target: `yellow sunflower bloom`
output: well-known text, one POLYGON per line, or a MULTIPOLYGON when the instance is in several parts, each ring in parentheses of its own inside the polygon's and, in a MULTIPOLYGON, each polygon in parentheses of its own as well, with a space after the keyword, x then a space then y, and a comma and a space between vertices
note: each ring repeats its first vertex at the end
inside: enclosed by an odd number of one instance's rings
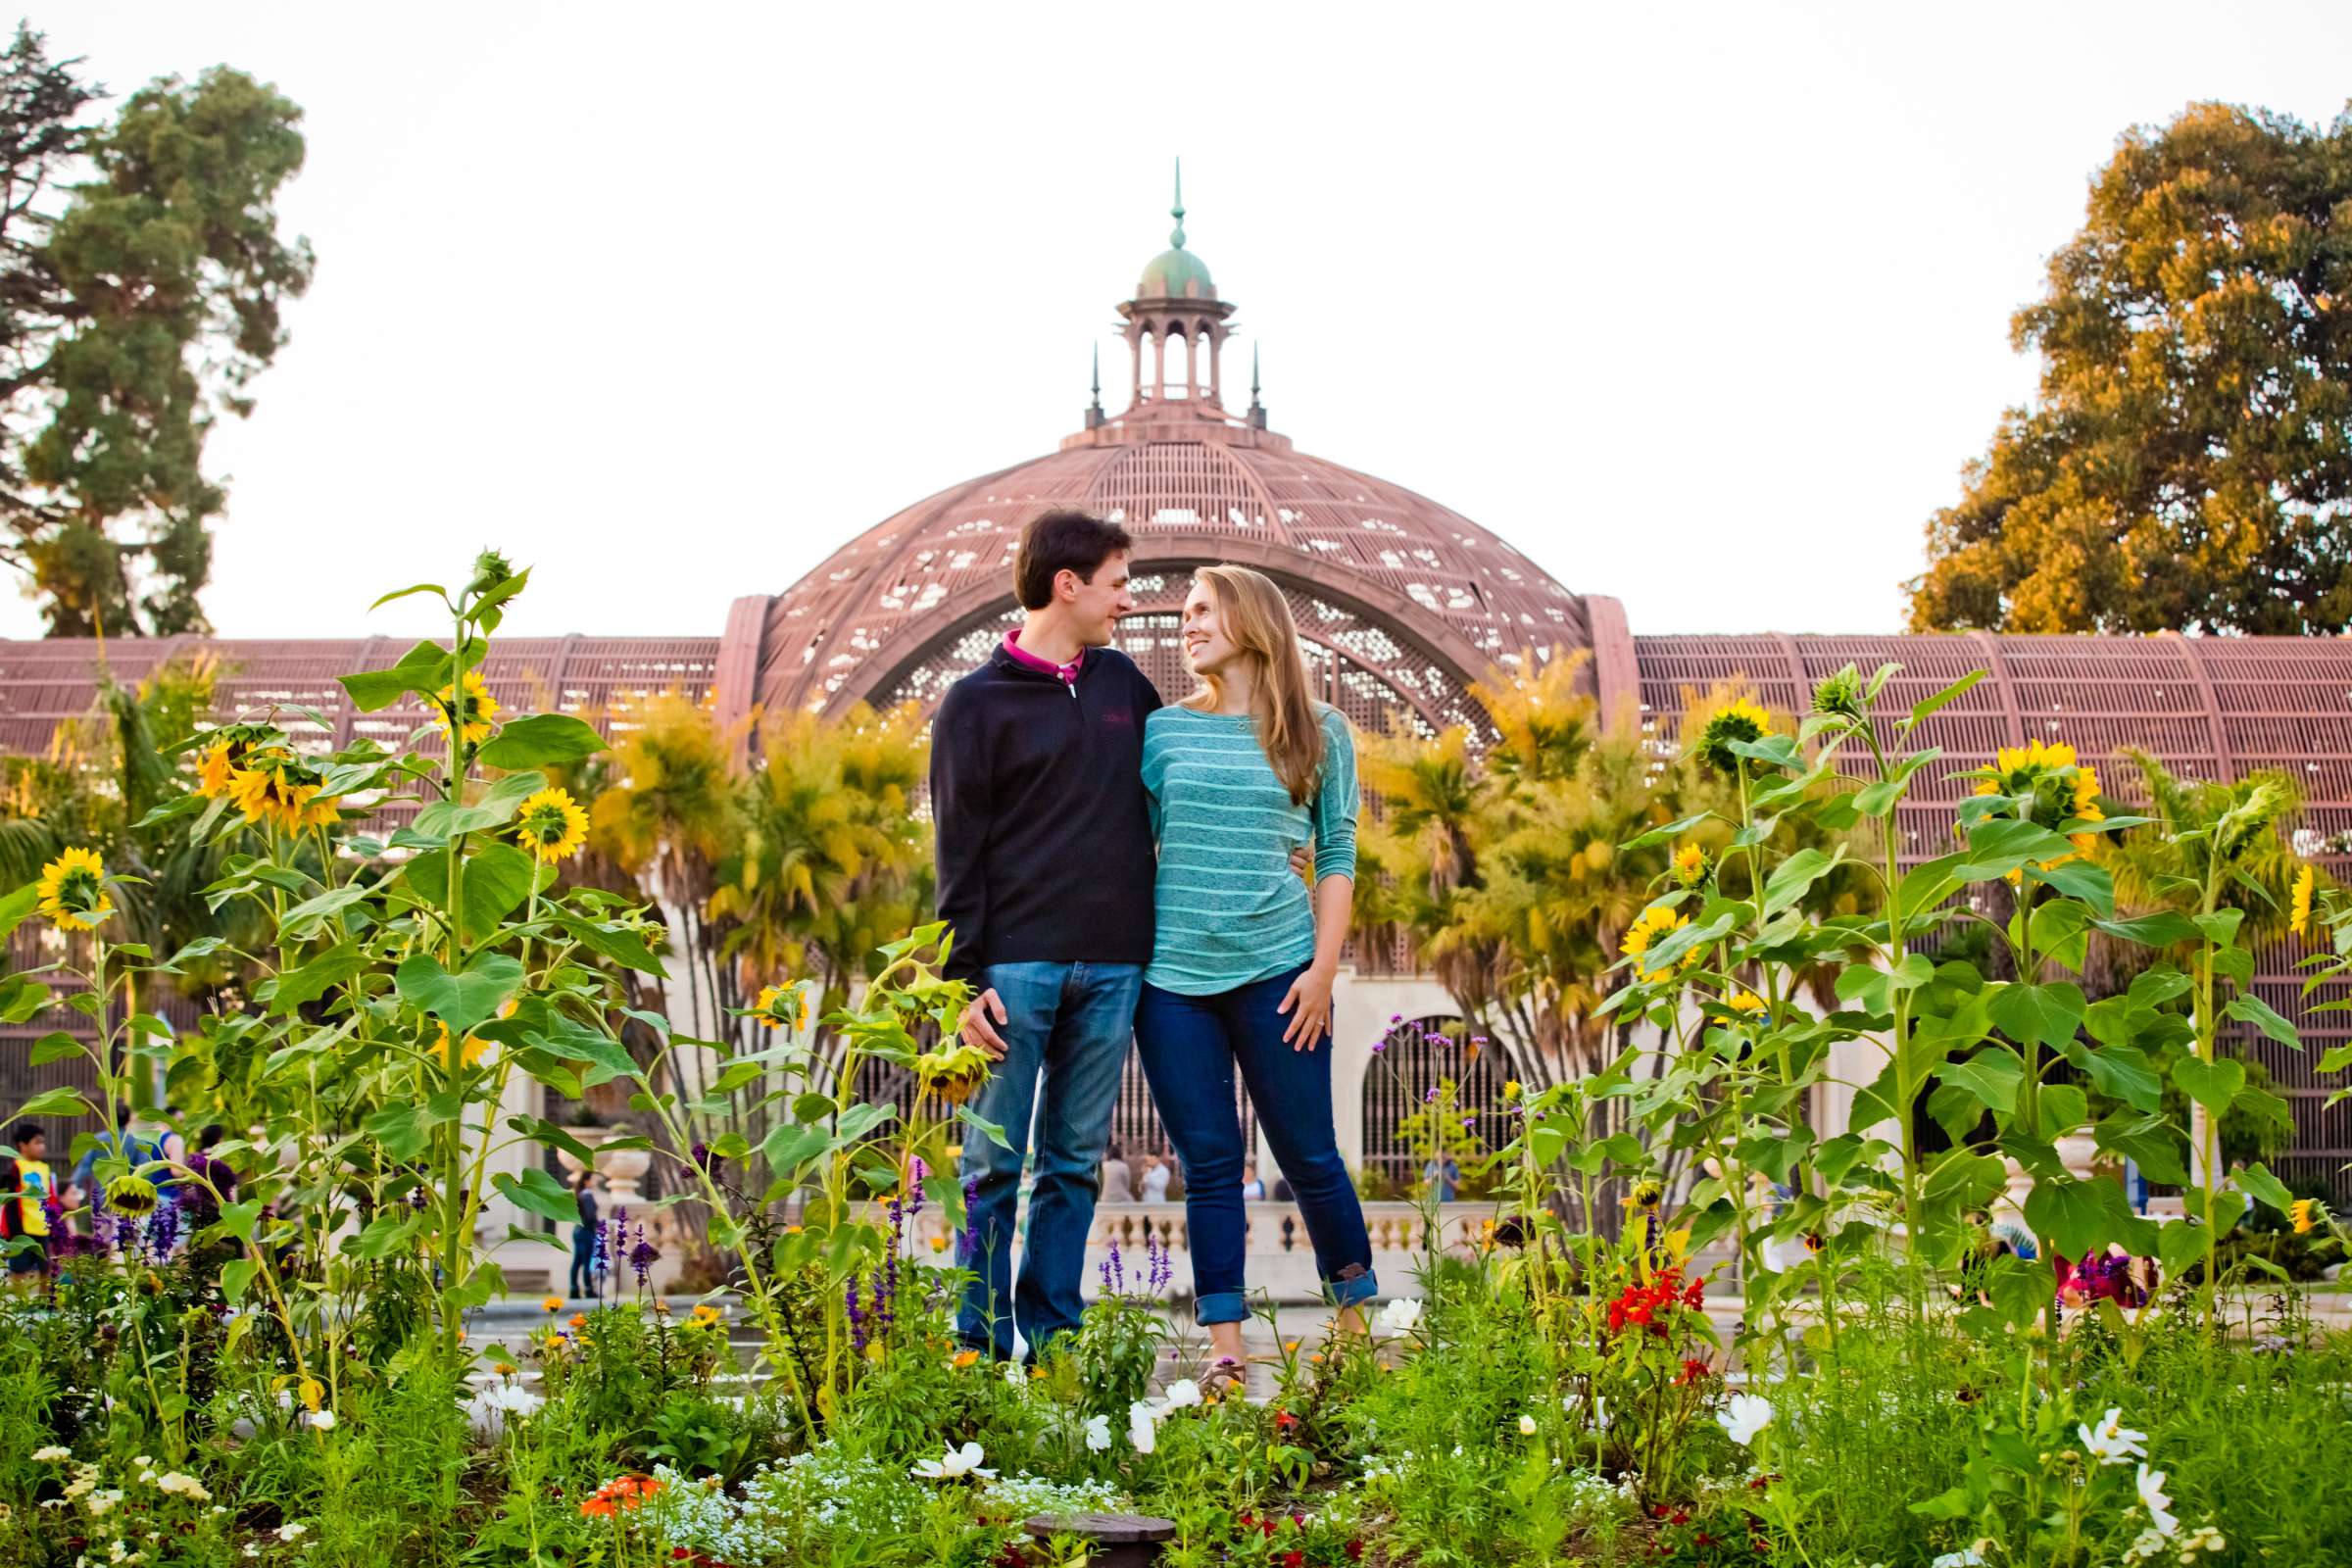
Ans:
POLYGON ((1766 1010, 1766 1003, 1750 991, 1742 990, 1734 994, 1729 1000, 1728 1005, 1735 1010, 1745 1012, 1762 1012, 1766 1010))
POLYGON ((543 862, 559 861, 576 854, 585 842, 590 821, 586 812, 564 788, 547 788, 526 799, 519 810, 514 833, 517 840, 543 862))
MULTIPOLYGON (((470 1034, 465 1039, 461 1064, 465 1067, 474 1066, 490 1049, 490 1043, 470 1034)), ((446 1022, 436 1019, 437 1039, 429 1049, 430 1054, 446 1068, 449 1062, 450 1034, 446 1022)))
POLYGON ((465 695, 462 705, 454 687, 446 685, 434 695, 439 721, 446 734, 455 723, 462 723, 463 745, 470 749, 490 737, 501 707, 488 691, 480 669, 466 670, 463 682, 465 695))
POLYGON ((2317 1200, 2301 1199, 2293 1201, 2290 1206, 2290 1219, 2293 1231, 2296 1235, 2307 1235, 2317 1229, 2325 1215, 2325 1208, 2317 1200))
POLYGON ((226 794, 233 774, 232 745, 222 740, 206 749, 199 763, 197 793, 205 798, 218 798, 226 794))
POLYGON ((1693 887, 1705 878, 1707 867, 1707 857, 1705 851, 1695 844, 1685 844, 1676 850, 1673 860, 1673 873, 1677 881, 1686 887, 1693 887))
MULTIPOLYGON (((1652 945, 1676 930, 1689 924, 1688 917, 1668 908, 1654 907, 1644 911, 1623 935, 1620 951, 1623 955, 1637 959, 1637 972, 1642 982, 1652 982, 1670 978, 1668 970, 1651 968, 1640 961, 1652 945)), ((1694 951, 1684 956, 1676 972, 1696 962, 1698 954, 1694 951)))
POLYGON ((98 853, 83 846, 66 849, 57 859, 45 865, 37 882, 38 909, 64 931, 91 931, 115 909, 105 886, 105 868, 98 853))
POLYGON ((798 981, 782 986, 771 985, 762 989, 755 1004, 756 1021, 764 1028, 791 1028, 799 1032, 808 1028, 813 1008, 813 987, 807 981, 798 981))
POLYGON ((989 1059, 978 1048, 967 1044, 958 1044, 951 1049, 926 1053, 917 1057, 911 1068, 921 1088, 947 1103, 961 1103, 987 1079, 990 1069, 989 1059))
POLYGON ((2316 875, 2314 868, 2307 863, 2298 868, 2291 888, 2290 929, 2298 938, 2308 934, 2313 909, 2316 875))

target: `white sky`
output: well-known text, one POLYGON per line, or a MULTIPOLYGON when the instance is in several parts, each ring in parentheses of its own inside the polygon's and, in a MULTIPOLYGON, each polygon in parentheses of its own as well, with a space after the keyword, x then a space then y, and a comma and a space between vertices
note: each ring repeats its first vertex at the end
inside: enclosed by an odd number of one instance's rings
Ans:
MULTIPOLYGON (((1250 339, 1261 335, 1271 422, 1305 450, 1422 490, 1508 539, 1575 590, 1620 595, 1636 631, 1892 630, 1928 517, 2034 374, 2006 337, 2122 130, 2209 98, 2331 119, 2352 89, 2352 8, 2338 4, 1529 7, 408 4, 404 6, 32 0, 31 22, 116 92, 224 61, 254 73, 306 107, 309 162, 281 208, 320 260, 254 417, 216 434, 209 462, 231 485, 206 606, 226 636, 430 632, 409 606, 363 615, 378 590, 463 569, 485 541, 539 569, 508 631, 717 635, 734 595, 782 589, 851 536, 935 489, 1049 450, 1080 420, 1093 343, 1116 413, 1127 371, 1111 309, 1165 241, 1170 156, 1184 156, 1190 243, 1239 309, 1227 381, 1246 386, 1250 339)), ((0 635, 34 635, 34 611, 0 595, 0 635)))

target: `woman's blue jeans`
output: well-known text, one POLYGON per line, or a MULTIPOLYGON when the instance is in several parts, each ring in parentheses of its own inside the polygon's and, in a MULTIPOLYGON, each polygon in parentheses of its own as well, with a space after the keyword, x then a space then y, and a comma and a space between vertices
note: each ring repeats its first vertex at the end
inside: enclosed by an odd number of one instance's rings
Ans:
POLYGON ((1329 1302, 1342 1307, 1363 1302, 1379 1293, 1360 1200, 1335 1142, 1329 1039, 1310 1051, 1296 1050, 1282 1038, 1289 1017, 1275 1010, 1304 966, 1222 993, 1191 997, 1145 984, 1135 1019, 1138 1048, 1160 1116, 1184 1168, 1197 1320, 1203 1325, 1242 1321, 1249 1316, 1245 1296, 1247 1241, 1242 1170, 1248 1157, 1237 1109, 1236 1069, 1247 1087, 1271 1149, 1299 1207, 1329 1302))
POLYGON ((965 1133, 961 1165, 969 1204, 959 1261, 972 1273, 958 1315, 958 1338, 1000 1360, 1012 1354, 1015 1324, 1034 1352, 1055 1335, 1074 1330, 1080 1322, 1085 1250, 1101 1184, 1101 1173, 1133 1027, 1141 964, 1018 961, 986 966, 980 984, 997 991, 1008 1016, 998 1028, 1008 1049, 973 1102, 974 1114, 1002 1128, 1010 1147, 1004 1149, 974 1129, 965 1133), (1025 1160, 1034 1157, 1022 1266, 1015 1284, 1009 1259, 1025 1160))
POLYGON ((594 1251, 596 1228, 577 1224, 573 1227, 571 1258, 567 1281, 567 1294, 573 1298, 587 1298, 596 1296, 593 1274, 594 1251))

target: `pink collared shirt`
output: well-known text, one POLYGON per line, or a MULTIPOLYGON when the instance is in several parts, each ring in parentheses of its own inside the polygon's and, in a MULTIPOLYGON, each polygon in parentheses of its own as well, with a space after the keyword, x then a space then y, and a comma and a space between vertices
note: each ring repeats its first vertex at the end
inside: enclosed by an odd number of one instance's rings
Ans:
POLYGON ((1074 685, 1085 659, 1085 649, 1081 649, 1079 659, 1065 664, 1054 663, 1021 647, 1017 641, 1018 632, 1007 632, 1003 645, 1007 654, 1024 666, 1040 672, 1054 675, 1068 685, 1074 685))

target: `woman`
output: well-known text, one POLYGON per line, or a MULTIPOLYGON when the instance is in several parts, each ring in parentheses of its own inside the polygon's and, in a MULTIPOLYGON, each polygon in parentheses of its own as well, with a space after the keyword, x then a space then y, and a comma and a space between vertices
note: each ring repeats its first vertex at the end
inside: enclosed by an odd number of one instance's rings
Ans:
POLYGON ((1349 915, 1355 858, 1356 782, 1349 729, 1336 710, 1313 702, 1289 604, 1271 580, 1249 568, 1218 564, 1198 572, 1181 622, 1189 663, 1201 687, 1180 704, 1155 710, 1147 721, 1142 764, 1158 843, 1154 948, 1136 1016, 1137 1045, 1163 1123, 1184 1171, 1198 1321, 1208 1330, 1214 1357, 1209 1393, 1242 1379, 1246 1227, 1242 1177, 1248 1155, 1237 1110, 1237 1068, 1298 1203, 1340 1328, 1360 1332, 1356 1305, 1378 1293, 1360 1202, 1335 1143, 1329 1054, 1317 1049, 1329 1031, 1332 991, 1349 915), (1314 892, 1291 868, 1292 850, 1312 843, 1314 892))
POLYGON ((594 1270, 596 1239, 599 1227, 599 1208, 594 1187, 596 1173, 592 1167, 583 1166, 575 1175, 574 1184, 576 1218, 571 1237, 572 1250, 566 1293, 573 1299, 594 1298, 598 1293, 594 1270))

